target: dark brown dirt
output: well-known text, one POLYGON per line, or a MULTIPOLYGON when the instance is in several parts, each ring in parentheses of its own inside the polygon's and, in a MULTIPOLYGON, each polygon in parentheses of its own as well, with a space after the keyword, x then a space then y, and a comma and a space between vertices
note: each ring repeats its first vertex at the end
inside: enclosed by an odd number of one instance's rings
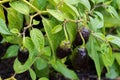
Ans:
MULTIPOLYGON (((16 57, 12 58, 0 60, 0 75, 2 79, 5 79, 10 77, 14 75, 14 73, 15 73, 13 69, 13 65, 15 58, 16 57)), ((32 80, 28 71, 25 72, 21 74, 16 74, 15 77, 17 80, 32 80)))

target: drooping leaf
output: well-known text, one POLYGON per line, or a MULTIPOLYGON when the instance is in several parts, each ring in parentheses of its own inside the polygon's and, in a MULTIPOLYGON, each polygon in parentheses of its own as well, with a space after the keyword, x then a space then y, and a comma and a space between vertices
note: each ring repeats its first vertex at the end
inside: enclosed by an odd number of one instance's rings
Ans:
POLYGON ((37 69, 36 66, 34 66, 36 75, 38 75, 36 76, 40 78, 43 77, 49 77, 49 75, 50 71, 48 66, 40 70, 37 69), (41 75, 41 73, 42 73, 42 74, 41 75))
POLYGON ((48 0, 52 5, 57 6, 57 4, 61 1, 59 0, 48 0))
POLYGON ((61 31, 55 34, 52 34, 51 31, 55 25, 54 26, 53 22, 47 19, 43 18, 42 20, 46 34, 51 48, 53 53, 54 58, 55 56, 55 51, 58 45, 60 44, 61 40, 63 40, 65 36, 64 37, 64 33, 61 31), (59 36, 59 37, 58 38, 58 36, 59 36))
POLYGON ((114 57, 112 53, 112 48, 106 44, 104 43, 102 44, 101 45, 100 51, 102 54, 102 60, 107 70, 109 70, 109 69, 112 65, 114 61, 114 57))
POLYGON ((76 19, 80 16, 78 10, 76 9, 77 8, 72 5, 66 2, 64 2, 62 6, 59 7, 59 8, 63 13, 64 11, 64 15, 65 13, 69 18, 73 18, 76 19))
POLYGON ((23 14, 28 15, 29 15, 29 9, 28 5, 21 0, 22 1, 16 1, 10 2, 10 6, 17 11, 23 14))
POLYGON ((38 25, 40 22, 34 19, 33 20, 33 25, 38 25))
POLYGON ((53 34, 57 33, 62 30, 62 25, 56 25, 51 31, 52 35, 53 34))
POLYGON ((35 60, 35 65, 38 70, 41 70, 47 67, 48 63, 47 65, 47 61, 45 61, 45 60, 41 58, 37 58, 36 62, 35 60))
POLYGON ((95 0, 89 0, 94 4, 95 4, 95 0))
POLYGON ((51 51, 50 46, 48 46, 44 48, 44 54, 42 55, 49 56, 50 58, 51 54, 51 51))
POLYGON ((101 40, 105 40, 105 35, 99 32, 94 32, 96 33, 92 33, 92 35, 101 40))
POLYGON ((7 10, 8 16, 7 15, 8 21, 8 26, 10 29, 10 30, 14 28, 18 29, 20 31, 23 26, 23 15, 12 8, 8 8, 7 10))
POLYGON ((52 67, 57 71, 64 75, 65 77, 73 80, 77 80, 78 78, 74 71, 68 69, 64 64, 57 60, 54 64, 54 62, 51 62, 52 67))
POLYGON ((118 19, 119 20, 120 19, 118 14, 114 7, 109 5, 107 9, 106 9, 111 15, 112 16, 118 19))
POLYGON ((87 48, 89 56, 92 58, 95 64, 97 74, 100 79, 101 74, 101 70, 102 72, 101 67, 101 63, 99 58, 98 51, 97 51, 99 48, 98 44, 93 36, 90 36, 89 41, 87 44, 86 48, 87 48), (95 46, 94 47, 94 45, 95 45, 95 46))
POLYGON ((36 80, 36 75, 34 71, 30 68, 29 70, 31 78, 33 79, 31 80, 36 80))
POLYGON ((0 33, 8 35, 12 34, 9 32, 9 30, 6 25, 4 20, 1 18, 0 19, 0 33))
POLYGON ((96 31, 98 29, 102 28, 104 26, 104 22, 103 15, 99 12, 95 12, 94 18, 92 17, 90 17, 90 23, 89 24, 92 28, 92 29, 96 31))
POLYGON ((120 10, 120 0, 116 0, 117 5, 120 10))
POLYGON ((2 35, 4 36, 4 40, 8 42, 13 44, 17 44, 21 45, 22 43, 22 36, 19 36, 15 34, 16 35, 2 35))
POLYGON ((29 52, 29 56, 27 60, 24 64, 21 64, 19 60, 17 58, 15 59, 13 67, 16 73, 22 73, 29 69, 32 65, 36 59, 34 56, 35 53, 36 55, 35 51, 31 51, 33 52, 29 52))
POLYGON ((0 5, 0 18, 4 20, 5 20, 4 11, 2 7, 0 5))
POLYGON ((31 53, 34 49, 34 45, 30 37, 25 37, 23 43, 23 44, 31 53))
POLYGON ((113 54, 118 64, 120 65, 120 53, 115 53, 113 54))
POLYGON ((120 22, 119 24, 120 20, 120 19, 119 19, 115 17, 111 16, 112 15, 105 10, 102 10, 101 13, 103 14, 104 20, 104 27, 110 27, 108 28, 112 27, 117 26, 115 27, 120 26, 120 22))
POLYGON ((90 11, 91 7, 90 2, 89 4, 89 0, 80 0, 79 2, 83 5, 90 11))
POLYGON ((116 36, 111 35, 107 35, 106 37, 108 41, 118 46, 119 48, 120 46, 120 38, 116 36))
MULTIPOLYGON (((47 0, 30 0, 29 2, 37 8, 37 9, 42 10, 44 9, 47 3, 47 0)), ((30 7, 30 12, 33 13, 35 12, 35 10, 31 8, 30 7)))
POLYGON ((16 45, 12 45, 9 47, 8 48, 5 55, 1 58, 3 59, 12 57, 17 56, 18 51, 19 47, 16 45))
POLYGON ((73 5, 77 4, 81 1, 79 0, 65 0, 65 2, 73 5))
POLYGON ((26 48, 27 48, 29 52, 29 56, 27 60, 24 64, 21 64, 19 60, 18 59, 18 58, 15 59, 13 67, 16 73, 22 73, 29 69, 35 61, 36 59, 35 55, 38 54, 37 50, 35 49, 32 41, 30 37, 25 37, 23 40, 23 44, 25 47, 26 48))
MULTIPOLYGON (((107 77, 105 78, 113 79, 113 80, 119 76, 119 69, 120 69, 118 64, 115 62, 114 63, 111 67, 110 67, 108 72, 107 72, 105 76, 107 77)), ((118 80, 119 80, 119 79, 118 78, 118 80)))
POLYGON ((46 77, 43 77, 38 80, 50 80, 46 77))
POLYGON ((104 0, 94 0, 96 4, 99 3, 106 1, 104 0))
POLYGON ((77 28, 75 23, 68 22, 66 25, 67 26, 66 29, 68 33, 69 39, 71 43, 74 41, 76 34, 76 28, 77 28))
POLYGON ((34 44, 36 49, 39 51, 41 51, 44 47, 44 37, 42 33, 39 29, 33 28, 30 32, 30 36, 32 41, 33 41, 34 44))
POLYGON ((63 20, 69 18, 63 13, 59 10, 47 9, 48 13, 49 13, 58 20, 61 21, 65 21, 63 20))
POLYGON ((9 31, 14 34, 19 34, 19 30, 15 28, 14 28, 9 31))

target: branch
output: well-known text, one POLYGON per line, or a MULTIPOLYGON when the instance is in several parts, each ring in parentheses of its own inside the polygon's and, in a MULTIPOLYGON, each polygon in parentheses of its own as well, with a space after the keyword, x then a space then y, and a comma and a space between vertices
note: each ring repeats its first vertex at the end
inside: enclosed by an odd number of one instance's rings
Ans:
POLYGON ((0 1, 0 5, 1 4, 11 1, 9 0, 2 0, 4 1, 0 1))

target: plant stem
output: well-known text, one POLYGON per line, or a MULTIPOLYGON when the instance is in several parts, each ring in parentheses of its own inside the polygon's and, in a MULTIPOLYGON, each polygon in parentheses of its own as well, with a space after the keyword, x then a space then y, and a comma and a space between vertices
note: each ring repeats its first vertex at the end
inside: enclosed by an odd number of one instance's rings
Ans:
POLYGON ((75 20, 69 19, 65 21, 67 22, 71 22, 78 23, 83 21, 83 19, 75 20))
POLYGON ((2 0, 4 1, 0 1, 0 5, 1 4, 11 1, 9 0, 2 0))
POLYGON ((79 34, 81 38, 83 43, 82 46, 83 48, 85 45, 85 41, 81 32, 79 30, 79 34))
POLYGON ((66 19, 63 24, 64 32, 66 39, 67 43, 69 41, 68 34, 66 28, 66 19))
POLYGON ((101 7, 106 6, 103 4, 98 4, 100 5, 95 5, 91 10, 89 13, 92 14, 95 9, 101 7))
POLYGON ((39 15, 39 13, 37 13, 31 16, 30 17, 29 25, 25 27, 24 26, 23 37, 25 37, 25 33, 28 28, 32 27, 32 21, 35 16, 39 15))
POLYGON ((31 4, 27 1, 25 0, 21 0, 27 4, 40 14, 46 14, 48 12, 46 11, 41 11, 31 4))

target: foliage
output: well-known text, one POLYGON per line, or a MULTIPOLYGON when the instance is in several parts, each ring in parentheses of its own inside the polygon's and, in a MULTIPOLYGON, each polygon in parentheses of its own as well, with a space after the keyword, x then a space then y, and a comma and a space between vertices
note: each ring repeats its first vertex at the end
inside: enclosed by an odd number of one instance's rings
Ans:
MULTIPOLYGON (((56 57, 56 50, 58 46, 65 42, 70 42, 69 48, 70 46, 73 52, 74 51, 73 44, 74 41, 76 36, 77 30, 80 27, 86 27, 90 30, 91 34, 90 33, 89 41, 85 44, 84 38, 83 40, 83 44, 76 47, 86 47, 88 52, 89 57, 94 61, 95 66, 98 78, 100 79, 104 66, 107 70, 106 77, 111 78, 111 72, 113 69, 114 75, 113 73, 112 78, 116 78, 116 77, 120 76, 120 70, 117 71, 119 72, 115 72, 116 68, 116 67, 120 67, 120 61, 119 63, 120 55, 120 27, 120 15, 120 1, 118 0, 3 0, 1 1, 0 2, 0 34, 3 37, 1 43, 3 43, 7 42, 13 44, 6 50, 6 54, 1 58, 3 59, 12 57, 17 56, 18 49, 27 49, 29 52, 29 56, 26 62, 23 64, 19 61, 17 57, 16 58, 14 62, 14 66, 13 66, 16 74, 26 72, 24 71, 29 70, 32 79, 35 80, 37 76, 40 80, 48 80, 51 67, 63 75, 67 78, 74 80, 77 80, 78 78, 77 74, 72 70, 68 69, 65 64, 66 59, 60 59, 56 57), (34 64, 35 70, 30 67, 34 64), (35 18, 39 16, 39 19, 35 18), (8 5, 10 6, 6 6, 5 3, 8 5), (42 75, 40 73, 41 71, 42 75)), ((75 55, 73 53, 66 57, 72 59, 69 57, 75 55)))

